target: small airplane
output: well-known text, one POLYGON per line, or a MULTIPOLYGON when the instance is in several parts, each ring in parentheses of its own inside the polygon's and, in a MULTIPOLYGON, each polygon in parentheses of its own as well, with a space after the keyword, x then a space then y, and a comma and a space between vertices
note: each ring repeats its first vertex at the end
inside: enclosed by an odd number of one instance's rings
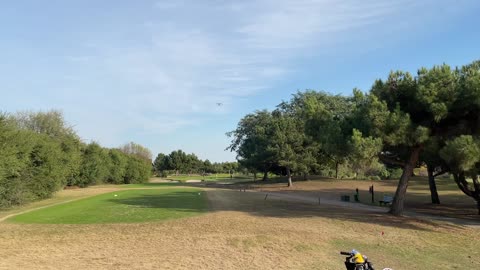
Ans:
POLYGON ((222 103, 216 103, 217 106, 222 106, 224 104, 222 103))

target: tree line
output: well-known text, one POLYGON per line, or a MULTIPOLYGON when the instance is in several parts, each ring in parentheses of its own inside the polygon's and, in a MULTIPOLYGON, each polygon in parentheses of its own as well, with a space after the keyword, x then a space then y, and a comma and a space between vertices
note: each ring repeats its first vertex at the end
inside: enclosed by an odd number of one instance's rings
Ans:
POLYGON ((94 142, 84 143, 75 132, 65 121, 61 112, 57 111, 49 111, 45 112, 25 112, 13 114, 0 113, 0 208, 8 207, 50 197, 53 193, 68 186, 74 186, 85 187, 92 184, 107 183, 117 184, 145 182, 149 179, 152 169, 150 151, 142 146, 131 142, 119 148, 105 148, 94 142))
POLYGON ((449 173, 461 191, 475 200, 480 214, 480 184, 478 177, 480 170, 480 60, 466 65, 453 68, 446 64, 419 69, 415 75, 402 71, 392 71, 385 80, 377 79, 367 93, 354 88, 352 95, 345 96, 310 90, 294 94, 291 100, 282 102, 273 111, 263 110, 248 114, 239 121, 236 129, 228 133, 232 140, 228 149, 236 152, 239 164, 253 172, 262 172, 265 180, 269 171, 279 171, 288 177, 288 186, 292 185, 292 174, 302 175, 306 178, 309 173, 345 178, 391 178, 398 177, 399 181, 390 212, 396 215, 402 214, 408 183, 416 167, 426 166, 433 203, 440 203, 434 178, 442 174, 449 173))
POLYGON ((208 159, 202 160, 192 153, 188 154, 181 150, 176 150, 167 155, 163 153, 159 153, 155 159, 153 165, 155 173, 163 177, 173 174, 177 175, 180 174, 199 174, 222 173, 228 173, 232 175, 239 170, 237 162, 224 162, 218 163, 216 162, 212 163, 208 159))

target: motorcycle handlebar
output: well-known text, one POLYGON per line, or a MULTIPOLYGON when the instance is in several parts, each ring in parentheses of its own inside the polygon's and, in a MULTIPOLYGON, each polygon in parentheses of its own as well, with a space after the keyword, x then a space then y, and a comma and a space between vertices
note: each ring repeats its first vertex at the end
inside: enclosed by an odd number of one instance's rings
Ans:
POLYGON ((347 252, 341 251, 340 254, 342 255, 346 255, 350 256, 351 254, 351 252, 347 252))

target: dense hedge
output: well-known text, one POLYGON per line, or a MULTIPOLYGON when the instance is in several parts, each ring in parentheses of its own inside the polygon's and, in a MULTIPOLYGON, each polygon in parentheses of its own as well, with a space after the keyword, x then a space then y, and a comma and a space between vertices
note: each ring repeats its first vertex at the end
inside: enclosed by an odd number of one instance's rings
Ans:
POLYGON ((49 112, 27 113, 12 115, 0 114, 0 208, 8 207, 25 203, 31 201, 50 197, 53 193, 67 186, 78 186, 83 187, 94 184, 105 183, 120 184, 146 182, 150 176, 152 169, 151 161, 146 160, 144 156, 139 156, 134 153, 126 153, 118 149, 106 149, 95 143, 85 144, 64 121, 61 113, 54 111, 49 112))

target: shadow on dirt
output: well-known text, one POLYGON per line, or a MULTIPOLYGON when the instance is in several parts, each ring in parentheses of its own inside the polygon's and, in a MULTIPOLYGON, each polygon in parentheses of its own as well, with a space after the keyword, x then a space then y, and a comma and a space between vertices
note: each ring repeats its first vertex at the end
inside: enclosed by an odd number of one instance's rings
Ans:
POLYGON ((387 214, 385 208, 385 213, 377 212, 372 212, 359 209, 353 209, 329 205, 321 205, 292 200, 286 200, 283 198, 276 198, 273 193, 269 195, 265 201, 265 194, 245 192, 212 190, 207 193, 211 204, 211 209, 218 211, 239 211, 246 212, 253 215, 260 216, 283 218, 298 218, 319 217, 344 221, 366 223, 407 229, 426 230, 433 230, 434 228, 457 229, 463 228, 462 226, 446 223, 433 222, 422 219, 407 217, 397 217, 387 214))

